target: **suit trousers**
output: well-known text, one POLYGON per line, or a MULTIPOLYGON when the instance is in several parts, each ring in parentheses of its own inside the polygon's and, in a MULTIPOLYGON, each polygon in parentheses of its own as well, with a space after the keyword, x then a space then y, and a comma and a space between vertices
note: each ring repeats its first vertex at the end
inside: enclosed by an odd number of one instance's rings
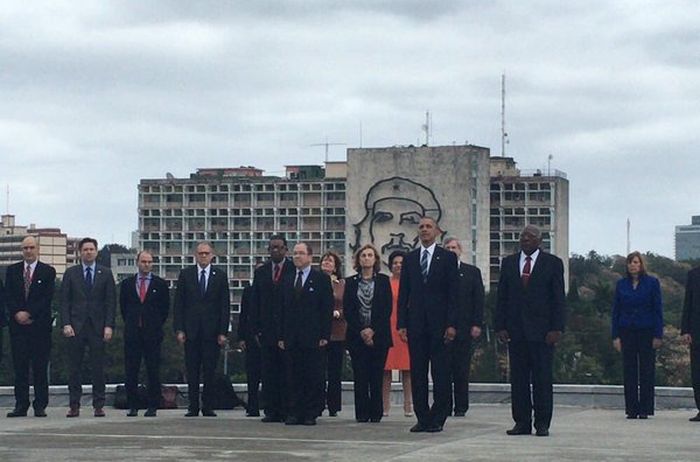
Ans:
POLYGON ((245 366, 247 381, 247 393, 248 397, 247 410, 248 413, 258 413, 260 409, 259 400, 259 391, 261 380, 261 347, 255 339, 246 341, 245 362, 245 366))
POLYGON ((450 410, 450 391, 449 352, 453 345, 446 345, 442 336, 432 335, 426 333, 411 335, 409 328, 409 353, 411 369, 412 394, 414 409, 418 422, 424 426, 443 426, 450 410), (429 369, 433 382, 433 406, 429 407, 429 390, 428 375, 429 369))
POLYGON ((321 401, 323 385, 322 357, 324 353, 321 348, 292 348, 287 350, 287 381, 289 385, 288 408, 288 414, 300 420, 313 419, 317 417, 321 401))
POLYGON ((49 398, 48 385, 48 365, 51 347, 51 331, 49 326, 10 326, 10 339, 15 379, 14 389, 15 401, 15 408, 26 411, 29 407, 29 369, 31 364, 34 389, 33 409, 42 410, 47 407, 49 398))
POLYGON ((261 373, 262 387, 262 396, 265 415, 274 418, 284 419, 287 414, 287 409, 289 388, 287 385, 287 359, 284 351, 280 349, 275 345, 261 345, 261 361, 262 369, 261 373))
POLYGON ((653 329, 637 329, 623 328, 619 330, 622 347, 623 361, 623 377, 625 400, 625 407, 627 415, 637 415, 641 414, 654 415, 655 350, 653 348, 653 329))
POLYGON ((544 342, 533 342, 522 339, 509 342, 508 347, 510 362, 511 401, 512 415, 516 424, 531 428, 533 409, 535 429, 548 429, 551 423, 553 411, 553 387, 552 382, 553 354, 554 348, 544 342))
POLYGON ((450 408, 454 407, 454 413, 461 412, 466 413, 469 408, 469 376, 472 353, 472 342, 470 337, 460 337, 455 340, 450 349, 450 369, 451 379, 450 402, 450 408))
POLYGON ((691 345, 690 353, 691 367, 691 381, 694 392, 694 397, 696 406, 700 412, 700 338, 698 339, 693 338, 693 342, 691 345))
POLYGON ((69 396, 70 407, 79 407, 81 403, 82 389, 82 369, 86 346, 89 351, 89 364, 92 383, 92 403, 94 408, 103 408, 105 403, 105 386, 104 367, 105 347, 104 336, 97 333, 89 319, 74 337, 68 338, 69 396))
POLYGON ((388 352, 388 348, 369 347, 364 344, 355 343, 350 346, 350 350, 354 379, 355 418, 359 420, 371 419, 375 421, 381 420, 383 409, 382 389, 384 369, 388 352))
POLYGON ((330 341, 327 347, 326 358, 327 384, 325 396, 326 406, 330 412, 339 412, 341 409, 342 385, 341 385, 343 365, 345 356, 345 341, 330 341))
POLYGON ((125 367, 126 378, 125 385, 129 409, 138 409, 138 393, 139 373, 142 361, 145 361, 147 376, 147 385, 148 407, 156 409, 160 406, 161 388, 159 371, 161 354, 162 335, 154 334, 150 335, 137 328, 131 333, 126 335, 124 341, 125 367))
POLYGON ((186 365, 189 403, 188 408, 192 412, 200 410, 200 373, 203 384, 203 389, 201 395, 201 409, 208 411, 214 409, 215 401, 215 372, 219 357, 220 352, 220 348, 217 342, 217 337, 204 338, 200 335, 192 339, 189 336, 185 342, 185 361, 186 365))

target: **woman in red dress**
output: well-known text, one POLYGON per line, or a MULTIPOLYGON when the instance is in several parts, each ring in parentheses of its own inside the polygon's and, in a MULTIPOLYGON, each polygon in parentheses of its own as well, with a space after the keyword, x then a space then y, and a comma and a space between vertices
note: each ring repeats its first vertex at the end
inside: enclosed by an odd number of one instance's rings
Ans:
POLYGON ((383 393, 384 415, 388 417, 391 404, 390 395, 392 379, 392 371, 397 370, 401 371, 401 378, 403 386, 404 398, 404 414, 407 418, 413 416, 412 407, 412 398, 408 344, 401 339, 396 328, 398 312, 397 311, 399 288, 399 283, 402 265, 405 253, 400 251, 395 251, 390 254, 389 259, 389 264, 392 275, 390 279, 392 294, 392 304, 391 327, 393 346, 389 350, 385 366, 383 385, 383 393))

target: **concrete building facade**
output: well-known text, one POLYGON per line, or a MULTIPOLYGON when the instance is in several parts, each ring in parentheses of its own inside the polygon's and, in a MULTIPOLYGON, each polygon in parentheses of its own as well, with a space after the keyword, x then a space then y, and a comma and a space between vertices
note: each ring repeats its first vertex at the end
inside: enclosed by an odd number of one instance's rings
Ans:
POLYGON ((679 225, 675 227, 675 257, 677 261, 694 260, 700 259, 700 215, 691 216, 691 225, 679 225))

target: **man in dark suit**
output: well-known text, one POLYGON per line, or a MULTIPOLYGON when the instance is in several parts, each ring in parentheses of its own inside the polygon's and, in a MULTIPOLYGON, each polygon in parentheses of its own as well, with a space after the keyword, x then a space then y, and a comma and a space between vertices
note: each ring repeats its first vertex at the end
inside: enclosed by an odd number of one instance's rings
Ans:
POLYGON ((537 436, 548 436, 553 410, 552 367, 554 347, 560 340, 565 324, 565 302, 563 265, 562 260, 541 250, 541 232, 536 226, 528 225, 522 231, 520 237, 521 251, 503 259, 498 286, 498 296, 494 323, 498 339, 509 346, 512 414, 516 425, 506 433, 512 435, 531 434, 533 407, 534 411, 534 423, 537 436))
POLYGON ((134 417, 138 415, 138 379, 141 362, 145 361, 148 380, 147 385, 148 406, 144 416, 155 417, 160 403, 161 389, 159 374, 161 347, 163 336, 163 327, 168 315, 170 302, 167 282, 152 273, 153 257, 149 250, 143 250, 137 256, 138 273, 125 279, 120 283, 120 309, 124 324, 124 345, 127 401, 129 409, 127 416, 134 417))
POLYGON ((421 246, 408 254, 404 260, 400 279, 397 327, 401 338, 408 341, 411 370, 412 390, 414 409, 418 422, 411 428, 410 432, 440 432, 450 411, 450 369, 449 352, 456 337, 459 324, 457 258, 453 253, 437 246, 436 241, 441 232, 435 219, 427 216, 420 219, 418 231, 421 246), (429 406, 428 374, 429 368, 433 381, 433 406, 429 406))
MULTIPOLYGON (((700 266, 689 271, 687 279, 681 325, 681 334, 685 343, 690 346, 691 372, 691 378, 696 406, 700 410, 700 266)), ((695 416, 688 420, 695 422, 700 422, 700 411, 695 416)))
POLYGON ((197 244, 195 253, 196 265, 184 268, 179 275, 174 303, 174 327, 178 342, 184 345, 188 387, 189 406, 185 417, 197 417, 200 411, 200 394, 199 385, 201 373, 203 380, 203 388, 201 404, 202 416, 215 417, 214 406, 214 386, 215 372, 221 347, 226 343, 230 317, 230 298, 228 277, 222 269, 212 266, 211 262, 215 256, 213 246, 207 242, 197 244))
MULTIPOLYGON (((261 379, 261 347, 251 327, 251 301, 252 285, 246 285, 242 294, 237 330, 238 344, 240 349, 245 352, 245 366, 247 381, 247 400, 246 416, 251 417, 259 417, 259 390, 261 379)), ((256 269, 262 266, 260 262, 256 265, 256 269)))
POLYGON ((0 281, 0 364, 2 363, 3 355, 3 329, 7 324, 5 309, 5 303, 4 286, 1 279, 0 281))
POLYGON ((115 322, 116 298, 114 278, 110 269, 96 264, 97 250, 97 241, 92 238, 83 238, 79 244, 81 263, 68 269, 64 275, 61 287, 61 316, 64 336, 68 338, 69 386, 69 398, 70 408, 66 417, 78 417, 81 402, 82 390, 81 372, 85 348, 89 348, 90 367, 93 389, 92 387, 94 417, 104 417, 105 390, 104 361, 105 343, 111 341, 115 322))
POLYGON ((279 348, 286 351, 288 364, 289 403, 286 425, 315 425, 323 391, 322 350, 329 342, 334 301, 331 283, 329 276, 311 267, 312 257, 312 248, 308 243, 302 242, 295 245, 293 251, 293 259, 296 273, 293 285, 284 287, 283 306, 280 315, 279 348))
POLYGON ((283 287, 293 284, 295 269, 293 263, 286 258, 287 250, 287 241, 282 235, 274 235, 270 238, 268 247, 270 259, 255 271, 251 292, 251 310, 249 319, 256 343, 260 345, 261 355, 261 366, 262 394, 265 416, 262 421, 267 423, 272 422, 282 422, 286 419, 287 411, 287 405, 286 364, 284 352, 278 347, 278 334, 281 328, 279 324, 279 315, 282 309, 283 287))
POLYGON ((6 307, 9 318, 10 334, 15 380, 15 409, 8 413, 6 417, 17 417, 26 416, 30 404, 29 397, 29 368, 31 363, 34 383, 34 415, 38 417, 46 417, 45 409, 48 404, 48 367, 51 345, 52 310, 51 304, 54 293, 56 272, 54 268, 38 260, 39 246, 34 236, 28 236, 23 239, 21 246, 23 261, 9 266, 6 272, 6 307))
POLYGON ((464 417, 469 407, 469 376, 472 351, 472 340, 476 340, 481 334, 481 328, 483 320, 485 293, 483 282, 480 270, 475 266, 459 261, 462 251, 460 242, 455 238, 447 238, 444 242, 444 248, 454 253, 458 260, 459 294, 458 298, 460 314, 460 324, 457 329, 457 334, 450 353, 451 373, 451 397, 454 402, 454 417, 464 417))

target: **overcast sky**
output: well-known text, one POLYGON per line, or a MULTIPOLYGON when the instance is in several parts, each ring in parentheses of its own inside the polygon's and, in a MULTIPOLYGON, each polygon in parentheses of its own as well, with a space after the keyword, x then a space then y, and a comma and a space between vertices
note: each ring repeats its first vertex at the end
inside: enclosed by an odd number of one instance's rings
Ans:
MULTIPOLYGON (((690 215, 700 214, 698 149, 700 138, 700 2, 695 0, 471 1, 426 0, 156 1, 5 0, 0 11, 0 184, 10 187, 10 210, 20 223, 60 227, 70 235, 94 235, 101 241, 128 242, 137 224, 137 185, 140 178, 185 177, 199 167, 255 165, 274 175, 291 163, 322 163, 325 150, 308 145, 325 141, 347 143, 347 147, 376 147, 418 143, 426 109, 433 113, 433 145, 466 142, 490 148, 492 155, 500 155, 501 73, 507 73, 506 125, 510 140, 506 154, 514 156, 522 169, 546 168, 548 154, 553 154, 552 167, 566 172, 570 181, 570 252, 625 253, 625 219, 632 220, 632 248, 673 256, 674 225, 690 223, 690 215)), ((345 145, 330 147, 330 160, 344 160, 345 145)))

